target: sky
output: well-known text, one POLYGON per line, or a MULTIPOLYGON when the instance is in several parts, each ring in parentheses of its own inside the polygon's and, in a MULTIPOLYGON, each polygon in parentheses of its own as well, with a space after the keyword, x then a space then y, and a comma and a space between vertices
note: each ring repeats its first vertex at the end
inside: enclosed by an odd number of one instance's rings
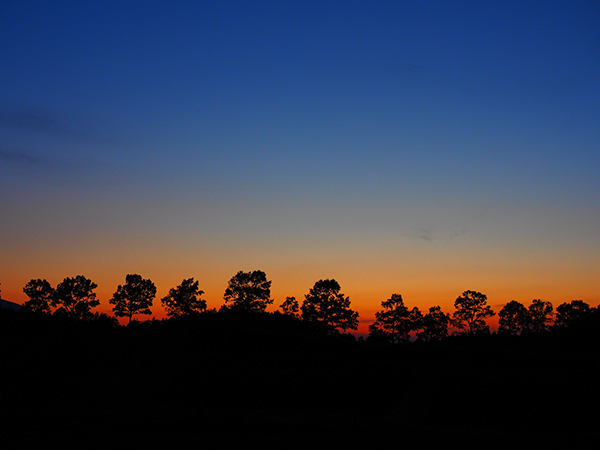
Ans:
POLYGON ((264 270, 272 283, 273 311, 290 295, 301 301, 318 279, 335 278, 360 315, 363 330, 391 293, 401 293, 407 306, 425 310, 436 305, 451 313, 454 300, 465 290, 483 291, 496 312, 511 299, 527 305, 536 297, 557 304, 579 298, 594 306, 600 303, 600 4, 596 1, 232 1, 206 2, 150 1, 5 1, 0 6, 0 284, 3 298, 21 303, 27 299, 21 289, 31 278, 44 278, 55 285, 67 276, 84 275, 98 284, 99 311, 110 312, 109 298, 130 272, 152 279, 158 288, 154 317, 165 315, 158 300, 185 278, 197 278, 210 308, 220 307, 228 280, 239 271, 264 270))

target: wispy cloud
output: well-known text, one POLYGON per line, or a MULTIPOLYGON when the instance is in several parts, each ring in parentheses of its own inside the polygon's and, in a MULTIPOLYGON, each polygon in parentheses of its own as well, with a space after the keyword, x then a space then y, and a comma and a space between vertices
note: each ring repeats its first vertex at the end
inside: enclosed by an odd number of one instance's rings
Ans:
POLYGON ((107 137, 90 126, 77 119, 64 117, 59 113, 41 108, 25 106, 20 106, 0 104, 0 128, 18 133, 24 133, 51 136, 81 141, 102 143, 111 141, 107 137))
POLYGON ((60 123, 54 115, 34 109, 10 108, 3 107, 0 111, 0 126, 15 129, 29 131, 51 132, 52 133, 67 131, 68 127, 60 123))
POLYGON ((98 180, 98 173, 97 166, 84 161, 57 155, 50 156, 31 150, 0 145, 0 176, 7 175, 17 176, 21 179, 37 180, 46 183, 68 186, 81 186, 98 180))
POLYGON ((49 161, 42 157, 25 152, 13 150, 13 151, 0 148, 0 160, 5 164, 16 166, 34 168, 40 168, 48 165, 49 161))
POLYGON ((423 65, 411 63, 410 63, 406 65, 406 69, 410 72, 415 72, 420 71, 423 69, 423 65))
POLYGON ((430 228, 420 227, 415 229, 414 230, 414 231, 407 233, 408 236, 428 242, 432 242, 434 238, 434 233, 432 229, 430 228))
POLYGON ((503 204, 499 202, 489 202, 483 205, 475 205, 465 211, 457 218, 449 220, 441 220, 430 226, 427 221, 423 221, 422 226, 413 228, 407 235, 413 238, 422 240, 429 242, 459 239, 469 234, 475 229, 487 226, 493 216, 498 214, 498 209, 503 204))
POLYGON ((107 159, 103 153, 109 143, 113 149, 116 141, 106 133, 98 132, 78 119, 64 117, 59 113, 35 107, 0 104, 0 171, 32 177, 60 183, 73 184, 89 183, 93 180, 98 181, 106 167, 107 159))
POLYGON ((420 239, 430 242, 433 240, 433 233, 431 229, 423 228, 419 228, 417 231, 416 236, 420 239))

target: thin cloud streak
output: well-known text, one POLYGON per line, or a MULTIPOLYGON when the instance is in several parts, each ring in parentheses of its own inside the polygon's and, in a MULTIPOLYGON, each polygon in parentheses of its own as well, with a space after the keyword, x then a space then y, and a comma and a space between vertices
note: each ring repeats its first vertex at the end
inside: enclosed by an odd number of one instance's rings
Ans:
POLYGON ((75 160, 69 160, 63 157, 51 157, 42 156, 36 152, 18 149, 0 148, 0 173, 7 172, 28 178, 42 180, 60 184, 79 184, 82 180, 91 179, 94 175, 96 171, 91 165, 82 163, 75 160))
POLYGON ((20 167, 34 168, 37 169, 52 165, 50 161, 45 158, 22 151, 16 150, 12 150, 0 149, 0 160, 5 164, 20 167))
POLYGON ((7 128, 26 131, 36 131, 48 133, 64 132, 69 128, 59 122, 54 115, 37 110, 17 108, 6 108, 0 111, 0 126, 7 128))
POLYGON ((20 134, 22 133, 46 136, 91 143, 110 144, 114 144, 114 139, 109 136, 105 133, 101 133, 86 124, 63 117, 58 113, 35 107, 4 105, 0 105, 0 129, 8 130, 10 132, 20 134))

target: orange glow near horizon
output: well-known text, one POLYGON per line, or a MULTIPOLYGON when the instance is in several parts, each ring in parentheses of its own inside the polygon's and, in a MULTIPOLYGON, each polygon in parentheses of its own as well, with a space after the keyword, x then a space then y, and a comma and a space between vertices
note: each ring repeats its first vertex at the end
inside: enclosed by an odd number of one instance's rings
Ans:
MULTIPOLYGON (((536 275, 532 273, 507 273, 512 276, 494 278, 484 267, 472 271, 469 277, 457 268, 443 276, 434 277, 435 266, 426 271, 399 272, 381 270, 372 266, 360 270, 355 267, 348 266, 329 274, 319 267, 279 266, 264 264, 263 268, 255 266, 228 269, 223 266, 216 266, 202 276, 201 272, 194 274, 174 266, 166 270, 159 270, 149 263, 140 265, 145 270, 127 271, 120 267, 114 267, 109 270, 71 270, 59 271, 57 267, 45 274, 41 270, 4 272, 1 288, 2 298, 20 304, 28 299, 21 289, 31 278, 46 278, 54 287, 66 276, 84 275, 98 284, 96 292, 101 305, 94 310, 112 315, 111 305, 107 303, 119 284, 124 284, 126 273, 140 273, 143 277, 152 279, 157 287, 157 294, 152 308, 153 316, 136 315, 135 320, 160 319, 167 317, 160 302, 170 288, 176 286, 185 278, 193 277, 198 280, 209 309, 218 309, 223 303, 222 297, 228 281, 238 270, 264 270, 272 282, 271 297, 275 302, 266 310, 275 311, 287 296, 294 296, 301 304, 305 295, 317 280, 325 278, 335 278, 340 284, 345 295, 350 297, 352 309, 358 311, 360 324, 356 334, 363 335, 368 334, 368 327, 374 318, 375 312, 381 309, 381 303, 395 293, 401 294, 407 308, 417 307, 424 313, 431 307, 439 305, 447 313, 454 312, 453 302, 464 290, 477 290, 487 295, 489 304, 496 313, 509 301, 516 300, 527 306, 536 298, 551 302, 554 307, 566 301, 581 299, 596 307, 600 302, 592 272, 585 273, 580 270, 558 274, 536 275)), ((491 328, 495 329, 498 319, 497 315, 487 321, 491 328)))
POLYGON ((495 312, 512 299, 527 305, 536 297, 556 305, 579 298, 593 306, 600 304, 600 128, 598 124, 598 2, 519 2, 507 9, 491 1, 457 7, 451 2, 429 2, 278 2, 256 11, 252 1, 223 7, 220 2, 202 2, 202 7, 182 8, 167 2, 140 14, 134 2, 111 3, 100 9, 92 2, 45 2, 49 7, 33 8, 15 0, 5 12, 2 83, 6 89, 0 101, 0 288, 3 299, 24 303, 23 286, 31 279, 44 278, 53 285, 79 273, 95 282, 101 311, 111 314, 110 298, 129 273, 153 280, 158 289, 152 317, 165 317, 159 300, 188 277, 198 280, 209 308, 220 308, 228 280, 239 271, 263 270, 272 284, 273 311, 290 295, 300 302, 318 279, 335 279, 359 316, 363 335, 383 302, 396 292, 407 306, 425 311, 437 305, 450 314, 455 300, 465 289, 484 293, 495 312))

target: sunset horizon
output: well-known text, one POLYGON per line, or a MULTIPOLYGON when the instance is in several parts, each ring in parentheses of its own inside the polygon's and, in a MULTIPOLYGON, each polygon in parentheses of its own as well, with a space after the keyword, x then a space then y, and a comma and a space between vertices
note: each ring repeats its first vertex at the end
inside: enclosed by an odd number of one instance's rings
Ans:
MULTIPOLYGON (((300 290, 300 285, 296 283, 297 288, 288 290, 266 273, 268 279, 272 282, 271 295, 274 303, 266 308, 266 312, 280 311, 280 306, 286 298, 292 296, 301 304, 312 285, 320 279, 335 279, 341 284, 341 292, 350 299, 352 309, 358 312, 359 326, 357 330, 349 332, 357 336, 367 336, 369 332, 368 327, 375 319, 375 313, 381 310, 381 302, 388 299, 393 294, 400 294, 409 310, 416 306, 424 314, 430 307, 439 306, 446 313, 452 314, 455 309, 454 302, 464 291, 475 290, 486 295, 490 306, 496 315, 486 320, 493 332, 497 331, 498 323, 498 312, 509 302, 515 300, 527 307, 535 298, 550 302, 554 307, 575 300, 581 300, 593 307, 599 306, 598 298, 594 294, 594 290, 587 291, 583 289, 575 290, 576 294, 571 296, 565 289, 561 289, 559 282, 536 291, 547 295, 526 295, 527 292, 535 292, 530 288, 507 288, 503 286, 492 286, 496 289, 487 289, 475 286, 455 287, 451 296, 451 288, 439 287, 435 290, 424 291, 417 286, 407 289, 388 290, 386 294, 382 288, 377 289, 372 286, 350 285, 354 286, 355 293, 345 288, 346 284, 334 277, 321 277, 306 285, 304 291, 300 290)), ((131 271, 153 281, 158 289, 151 308, 152 315, 137 315, 133 318, 138 321, 167 319, 168 315, 161 304, 161 300, 171 288, 176 287, 184 278, 193 278, 200 283, 200 289, 204 291, 201 297, 206 301, 208 310, 218 310, 224 306, 223 293, 231 276, 223 278, 221 293, 219 294, 217 283, 202 283, 201 278, 192 275, 181 277, 178 281, 175 277, 168 287, 156 279, 141 272, 131 271)), ((94 291, 101 304, 91 311, 114 316, 113 308, 108 301, 119 286, 125 283, 125 275, 110 288, 96 280, 104 278, 89 277, 84 273, 73 273, 67 276, 83 275, 99 285, 94 291)), ((14 292, 7 290, 3 283, 0 287, 0 298, 22 305, 28 298, 22 288, 14 292)), ((47 278, 42 276, 36 276, 24 281, 23 286, 32 279, 46 279, 54 288, 64 277, 47 278)), ((122 318, 118 321, 124 326, 128 322, 122 318)), ((453 328, 453 332, 461 332, 453 328)))
POLYGON ((290 295, 301 301, 318 279, 336 279, 358 314, 363 332, 384 300, 401 293, 406 305, 424 310, 437 305, 450 314, 455 299, 466 289, 485 293, 495 312, 512 299, 527 305, 538 297, 555 305, 580 298, 594 307, 600 305, 600 77, 600 9, 597 2, 387 2, 247 2, 235 0, 215 3, 109 1, 96 4, 10 2, 0 14, 3 65, 0 101, 0 287, 4 299, 24 303, 23 285, 34 278, 46 279, 54 286, 66 277, 82 274, 98 284, 99 311, 112 314, 108 300, 130 272, 140 274, 157 284, 154 317, 165 317, 158 300, 186 277, 198 280, 209 308, 220 308, 228 280, 239 270, 263 270, 272 282, 272 312, 290 295))
POLYGON ((2 356, 0 433, 7 448, 310 448, 551 448, 593 448, 600 440, 597 409, 600 398, 600 8, 599 0, 524 1, 520 0, 353 0, 85 1, 7 0, 0 7, 0 333, 2 356))
POLYGON ((593 306, 600 305, 600 115, 600 9, 597 2, 429 2, 225 2, 188 5, 108 1, 98 5, 11 1, 0 14, 3 65, 0 101, 0 194, 2 199, 0 285, 4 299, 24 303, 23 285, 37 277, 54 284, 81 273, 98 284, 99 311, 112 313, 108 301, 127 274, 136 273, 153 280, 158 290, 152 310, 156 318, 165 317, 158 300, 185 278, 197 279, 210 308, 220 308, 228 280, 239 270, 263 270, 272 282, 272 311, 290 295, 301 301, 317 279, 336 279, 358 313, 362 331, 392 293, 402 294, 406 305, 424 310, 437 305, 452 313, 454 300, 466 289, 485 293, 495 311, 513 299, 527 305, 537 297, 556 305, 579 298, 593 306))

